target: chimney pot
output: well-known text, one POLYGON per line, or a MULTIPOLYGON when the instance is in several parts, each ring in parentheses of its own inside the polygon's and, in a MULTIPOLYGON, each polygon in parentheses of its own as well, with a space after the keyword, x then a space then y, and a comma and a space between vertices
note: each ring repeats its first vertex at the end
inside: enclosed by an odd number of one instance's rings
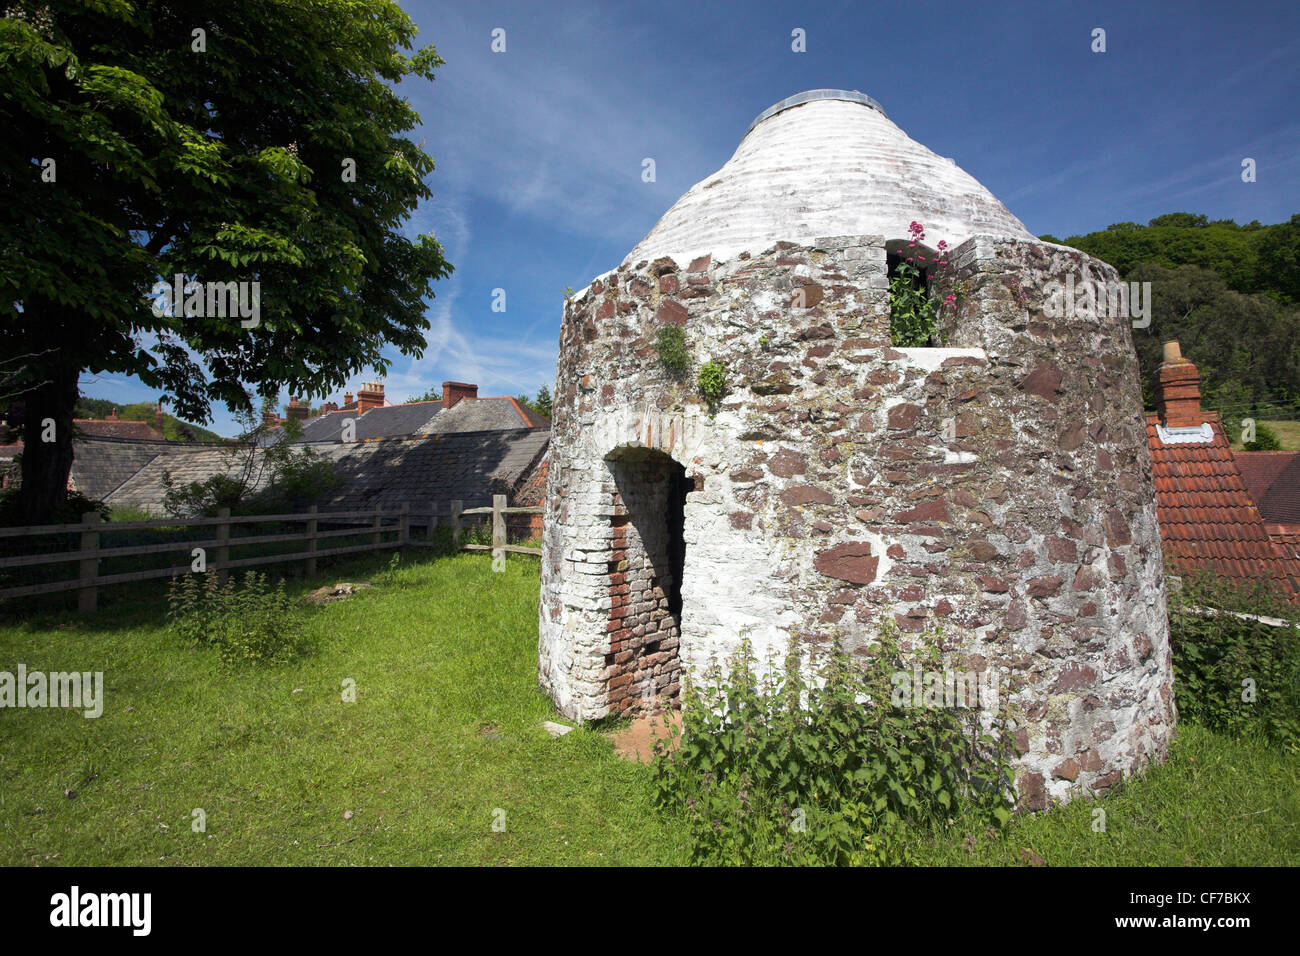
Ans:
POLYGON ((357 394, 357 414, 363 414, 370 409, 382 407, 385 401, 383 383, 367 383, 357 394))

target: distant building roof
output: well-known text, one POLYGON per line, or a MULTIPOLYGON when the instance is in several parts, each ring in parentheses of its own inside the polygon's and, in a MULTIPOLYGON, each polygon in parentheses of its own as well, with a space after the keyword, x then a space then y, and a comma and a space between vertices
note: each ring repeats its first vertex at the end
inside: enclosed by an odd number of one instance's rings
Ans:
POLYGON ((1152 458, 1158 520, 1166 561, 1176 569, 1191 570, 1205 569, 1241 582, 1271 581, 1291 597, 1300 597, 1300 562, 1271 536, 1242 476, 1217 413, 1200 408, 1199 375, 1193 363, 1182 357, 1176 341, 1165 345, 1165 360, 1156 374, 1157 413, 1147 416, 1147 436, 1152 458))
POLYGON ((112 418, 110 419, 74 419, 74 431, 84 435, 91 436, 164 441, 164 435, 156 429, 145 422, 112 418))
MULTIPOLYGON (((433 501, 442 509, 452 499, 462 500, 467 507, 490 505, 492 494, 515 495, 541 460, 550 438, 550 429, 512 429, 397 438, 319 445, 313 450, 332 463, 341 484, 320 504, 322 510, 396 508, 404 501, 417 508, 433 501)), ((210 448, 153 460, 121 485, 107 500, 111 506, 132 506, 162 514, 165 489, 161 479, 166 471, 177 482, 202 481, 214 474, 233 472, 240 460, 227 449, 210 448)))
POLYGON ((543 415, 509 397, 464 397, 448 410, 438 400, 372 408, 360 414, 348 409, 327 413, 304 423, 301 443, 318 444, 342 442, 345 422, 352 420, 357 441, 394 437, 531 428, 549 428, 550 421, 543 415))
POLYGON ((520 428, 549 428, 550 420, 534 410, 510 397, 476 397, 460 399, 452 408, 442 411, 422 428, 424 434, 441 434, 454 432, 520 428))
POLYGON ((1300 595, 1300 562, 1288 554, 1270 535, 1239 470, 1217 414, 1205 412, 1214 437, 1208 444, 1164 444, 1157 435, 1157 416, 1148 416, 1147 429, 1152 456, 1157 502, 1158 520, 1167 560, 1185 569, 1208 569, 1240 581, 1273 580, 1288 594, 1300 595))
POLYGON ((420 429, 441 411, 441 403, 434 401, 371 408, 359 414, 354 410, 342 410, 328 413, 304 423, 302 438, 298 441, 305 443, 341 442, 346 421, 352 420, 355 430, 355 440, 408 436, 420 433, 420 429))
POLYGON ((141 440, 84 434, 73 440, 73 462, 69 477, 69 488, 95 500, 102 500, 140 470, 154 460, 213 446, 158 440, 141 440))
POLYGON ((1242 451, 1234 453, 1242 475, 1265 522, 1288 525, 1300 524, 1300 451, 1242 451))

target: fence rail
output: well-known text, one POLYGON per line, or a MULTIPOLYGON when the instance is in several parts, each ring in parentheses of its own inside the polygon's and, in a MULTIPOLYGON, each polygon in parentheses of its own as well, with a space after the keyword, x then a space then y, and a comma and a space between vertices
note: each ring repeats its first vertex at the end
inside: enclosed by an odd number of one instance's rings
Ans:
POLYGON ((543 514, 542 507, 509 507, 505 495, 494 495, 492 507, 464 508, 461 500, 452 500, 445 511, 431 503, 427 509, 413 510, 408 502, 393 510, 320 512, 315 505, 306 513, 234 516, 225 507, 213 518, 169 519, 104 524, 98 512, 86 512, 81 523, 21 527, 0 529, 0 538, 79 534, 78 549, 0 557, 0 569, 77 563, 76 578, 0 589, 0 599, 73 591, 78 592, 78 610, 84 613, 97 609, 98 588, 207 570, 223 576, 230 570, 267 564, 304 562, 308 577, 315 574, 319 558, 394 548, 437 546, 434 535, 443 516, 448 516, 454 548, 464 551, 492 551, 494 571, 503 571, 506 553, 541 555, 540 549, 508 544, 505 516, 543 514), (213 527, 215 536, 203 539, 101 548, 101 535, 145 529, 213 527), (188 551, 193 558, 190 564, 112 574, 99 574, 100 560, 188 551), (465 516, 491 515, 492 545, 461 544, 465 516), (306 550, 230 559, 230 548, 250 545, 306 542, 306 550), (304 531, 231 537, 232 526, 274 522, 303 523, 304 531), (317 542, 369 534, 365 544, 320 549, 317 542), (424 540, 411 537, 412 518, 427 528, 424 540), (321 524, 353 523, 351 527, 319 530, 321 524))

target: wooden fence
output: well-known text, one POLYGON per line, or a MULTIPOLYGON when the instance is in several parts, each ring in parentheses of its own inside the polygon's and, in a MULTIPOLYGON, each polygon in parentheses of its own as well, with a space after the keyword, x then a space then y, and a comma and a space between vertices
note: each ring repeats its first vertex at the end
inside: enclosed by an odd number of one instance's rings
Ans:
POLYGON ((225 507, 213 518, 168 519, 104 524, 96 511, 84 514, 81 524, 70 524, 0 528, 0 539, 24 536, 33 538, 61 534, 80 534, 77 550, 0 557, 0 569, 76 562, 78 570, 76 578, 0 589, 0 599, 77 590, 79 612, 96 610, 99 588, 202 571, 224 575, 230 570, 267 564, 304 562, 307 577, 316 574, 318 558, 392 548, 435 546, 434 534, 442 517, 448 515, 454 548, 465 551, 492 551, 494 571, 503 571, 506 553, 541 555, 540 549, 508 544, 505 516, 512 514, 542 514, 542 507, 508 507, 505 495, 493 495, 493 506, 464 509, 462 500, 453 500, 445 512, 432 503, 427 510, 413 510, 408 502, 393 510, 321 512, 314 505, 307 513, 235 516, 225 507), (137 530, 176 527, 213 529, 210 538, 121 547, 101 547, 101 535, 137 530), (189 551, 190 564, 105 575, 99 573, 99 562, 104 559, 189 551), (305 550, 231 560, 229 556, 232 547, 305 541, 305 550), (466 516, 491 515, 492 545, 461 544, 466 516), (231 527, 270 522, 300 523, 306 526, 302 532, 231 537, 231 527), (369 540, 363 544, 321 549, 318 542, 369 533, 369 540), (424 539, 411 537, 412 520, 427 527, 424 539), (320 531, 320 524, 347 526, 320 531))

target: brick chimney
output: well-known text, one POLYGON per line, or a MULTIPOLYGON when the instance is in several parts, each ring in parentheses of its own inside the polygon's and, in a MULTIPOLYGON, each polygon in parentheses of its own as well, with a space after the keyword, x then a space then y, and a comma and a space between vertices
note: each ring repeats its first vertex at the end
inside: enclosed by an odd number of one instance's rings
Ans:
POLYGON ((380 383, 368 383, 357 392, 357 414, 362 414, 373 408, 383 407, 385 401, 384 396, 384 385, 380 383))
POLYGON ((345 392, 344 399, 344 403, 343 407, 346 408, 354 404, 354 395, 350 392, 345 392))
POLYGON ((155 426, 157 431, 160 435, 164 434, 164 417, 161 400, 156 404, 155 417, 155 426))
POLYGON ((322 414, 327 414, 338 411, 339 407, 337 403, 328 402, 323 404, 322 409, 322 414))
POLYGON ((1155 395, 1158 414, 1161 423, 1168 428, 1197 427, 1206 421, 1200 406, 1200 377, 1196 365, 1182 356, 1178 341, 1171 341, 1164 344, 1163 362, 1157 371, 1155 387, 1155 395))
POLYGON ((472 384, 457 382, 442 382, 442 408, 446 410, 451 408, 464 398, 477 399, 478 385, 472 384))
POLYGON ((108 418, 109 421, 116 421, 118 420, 116 408, 111 408, 108 418))
POLYGON ((299 398, 295 396, 290 396, 290 400, 286 408, 286 419, 291 419, 306 420, 310 415, 310 406, 301 404, 299 398))

